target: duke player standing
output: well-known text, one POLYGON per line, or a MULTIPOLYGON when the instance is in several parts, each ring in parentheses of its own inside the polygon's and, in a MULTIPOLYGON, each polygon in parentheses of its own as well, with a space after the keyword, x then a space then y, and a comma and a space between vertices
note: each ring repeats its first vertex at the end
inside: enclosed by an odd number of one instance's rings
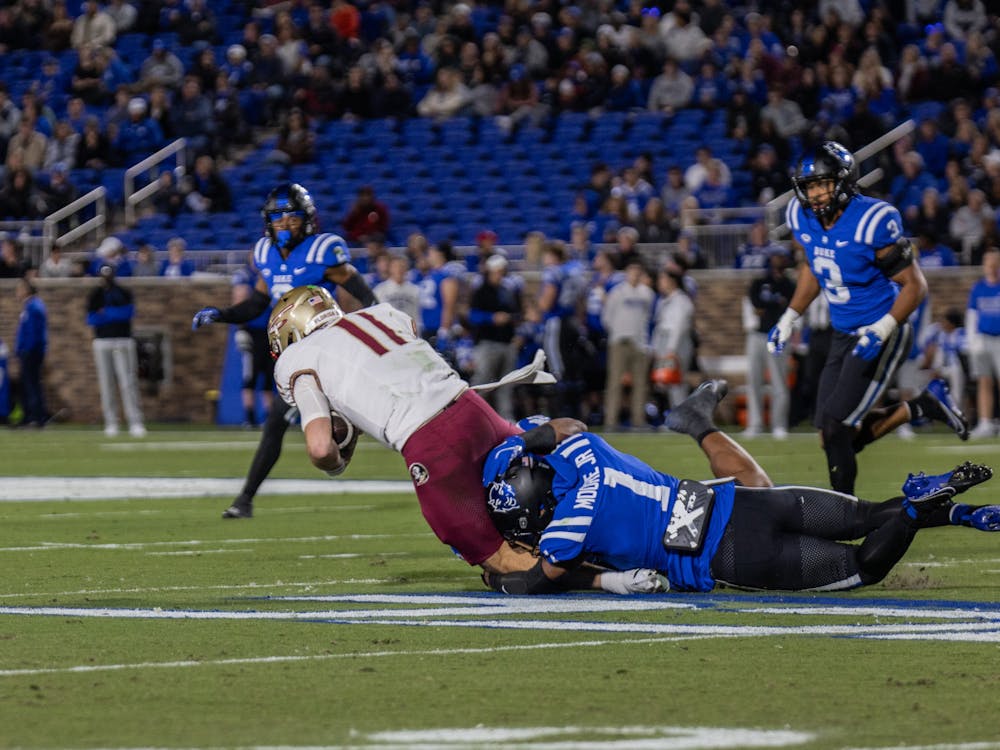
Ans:
POLYGON ((786 311, 769 333, 768 348, 773 354, 783 350, 798 319, 821 290, 828 300, 834 337, 819 381, 814 424, 820 430, 832 488, 852 495, 857 474, 857 452, 910 419, 931 418, 945 421, 963 440, 969 436, 965 417, 951 398, 945 381, 933 380, 917 398, 885 408, 875 409, 897 367, 910 350, 913 333, 908 319, 927 294, 927 282, 915 261, 912 246, 902 234, 902 218, 897 209, 885 202, 858 194, 856 183, 858 170, 853 154, 840 144, 829 140, 799 162, 793 181, 796 195, 787 207, 787 222, 806 259, 800 267, 796 291, 786 311))
MULTIPOLYGON (((350 253, 343 239, 332 233, 317 233, 318 219, 314 202, 306 189, 297 183, 276 186, 269 194, 262 210, 266 234, 256 242, 253 252, 253 264, 259 275, 253 294, 244 301, 226 308, 206 307, 194 315, 192 329, 218 321, 237 324, 251 321, 292 288, 308 284, 323 285, 329 288, 339 285, 363 306, 374 305, 376 300, 369 286, 350 263, 350 253)), ((223 514, 223 518, 251 518, 254 495, 279 458, 284 434, 288 426, 290 406, 278 398, 273 403, 263 428, 261 439, 241 493, 223 514)))

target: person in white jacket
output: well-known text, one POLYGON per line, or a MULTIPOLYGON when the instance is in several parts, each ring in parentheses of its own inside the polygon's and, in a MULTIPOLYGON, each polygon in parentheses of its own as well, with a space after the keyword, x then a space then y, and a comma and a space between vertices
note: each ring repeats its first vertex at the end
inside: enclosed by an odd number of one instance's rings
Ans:
POLYGON ((655 384, 665 388, 670 409, 674 408, 688 396, 689 387, 685 377, 694 364, 694 344, 692 334, 694 322, 694 303, 684 288, 684 275, 682 269, 674 263, 669 262, 658 274, 657 289, 660 295, 655 307, 652 340, 654 362, 652 378, 655 384))

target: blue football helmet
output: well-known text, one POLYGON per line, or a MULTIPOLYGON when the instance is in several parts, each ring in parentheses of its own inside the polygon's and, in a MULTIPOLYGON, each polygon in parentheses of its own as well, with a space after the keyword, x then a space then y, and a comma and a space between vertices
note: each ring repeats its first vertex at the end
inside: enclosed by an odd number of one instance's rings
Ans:
POLYGON ((856 160, 850 151, 842 144, 832 141, 826 141, 819 146, 815 152, 805 155, 798 164, 792 180, 795 193, 804 209, 811 211, 820 218, 830 218, 847 205, 854 196, 858 194, 857 183, 859 171, 856 160), (811 183, 826 180, 833 181, 832 197, 825 204, 808 199, 806 188, 811 183))
POLYGON ((267 234, 272 243, 282 250, 290 250, 317 231, 318 223, 316 207, 308 191, 296 182, 276 186, 269 194, 261 211, 267 234), (275 230, 274 225, 281 217, 289 214, 301 217, 303 222, 301 230, 294 232, 290 230, 275 230))
POLYGON ((553 517, 556 501, 552 489, 554 471, 548 464, 532 455, 523 455, 512 463, 503 476, 490 485, 487 498, 489 514, 500 534, 510 542, 533 548, 537 545, 541 534, 553 517))

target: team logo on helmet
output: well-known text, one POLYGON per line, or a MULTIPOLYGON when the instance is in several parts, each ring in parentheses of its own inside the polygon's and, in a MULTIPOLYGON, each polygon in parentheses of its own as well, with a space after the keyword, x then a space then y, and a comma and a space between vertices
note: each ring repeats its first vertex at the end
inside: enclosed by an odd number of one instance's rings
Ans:
POLYGON ((502 480, 494 481, 490 486, 487 501, 492 512, 504 514, 519 511, 521 506, 516 496, 514 488, 507 482, 502 480))
POLYGON ((414 463, 409 465, 408 469, 415 486, 420 486, 428 482, 430 477, 427 469, 422 463, 414 463))

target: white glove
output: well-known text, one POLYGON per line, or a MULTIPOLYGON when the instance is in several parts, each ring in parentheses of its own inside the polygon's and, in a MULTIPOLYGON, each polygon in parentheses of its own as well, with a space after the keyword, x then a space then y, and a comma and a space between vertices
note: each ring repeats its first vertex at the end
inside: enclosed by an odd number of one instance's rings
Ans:
POLYGON ((768 336, 767 347, 769 353, 774 354, 781 353, 792 334, 794 326, 800 317, 799 313, 789 307, 787 308, 778 321, 771 329, 768 336))
POLYGON ((631 569, 624 571, 605 571, 600 574, 600 585, 603 590, 611 593, 624 595, 638 593, 648 594, 669 591, 669 581, 655 570, 651 569, 631 569))
POLYGON ((887 313, 874 323, 869 325, 859 327, 856 331, 859 340, 853 350, 852 354, 866 360, 874 359, 878 354, 888 339, 899 325, 893 316, 887 313))

